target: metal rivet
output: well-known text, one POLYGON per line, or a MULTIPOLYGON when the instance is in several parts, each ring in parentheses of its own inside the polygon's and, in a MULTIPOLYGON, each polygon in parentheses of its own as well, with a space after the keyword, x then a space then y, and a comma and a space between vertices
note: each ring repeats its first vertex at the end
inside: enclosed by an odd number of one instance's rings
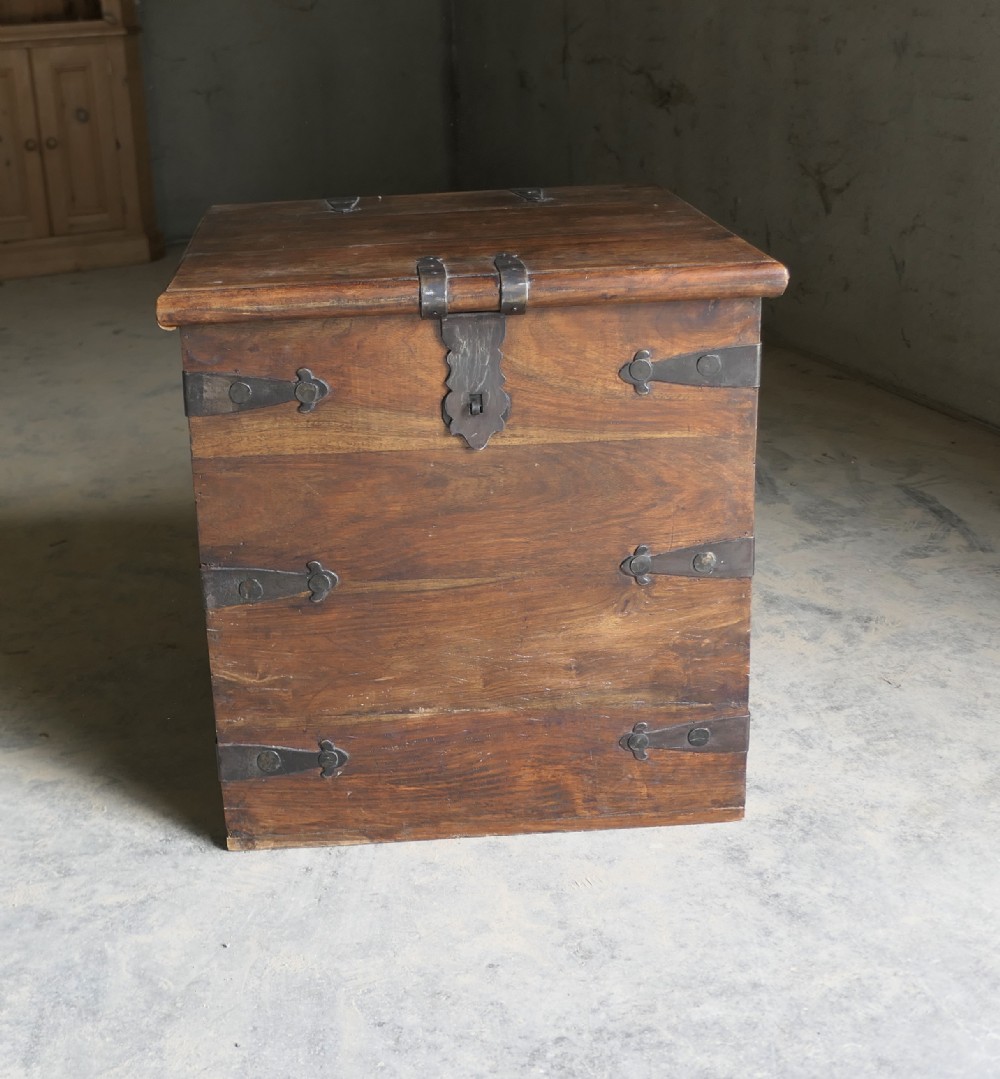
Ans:
POLYGON ((268 774, 272 774, 280 770, 281 766, 281 757, 275 750, 265 750, 258 754, 256 761, 257 766, 261 772, 268 774))
POLYGON ((692 565, 695 571, 700 574, 711 574, 718 565, 718 559, 714 552, 709 551, 699 553, 693 558, 692 565))
POLYGON ((638 382, 645 382, 649 380, 653 373, 653 368, 652 364, 647 357, 637 353, 637 356, 630 362, 628 370, 631 378, 638 382))
POLYGON ((316 404, 320 399, 320 388, 316 383, 304 382, 299 382, 295 387, 295 395, 296 399, 305 404, 316 404))
POLYGON ((253 389, 247 382, 237 381, 231 384, 229 390, 229 397, 232 402, 238 404, 243 404, 249 401, 253 394, 253 389))
POLYGON ((696 366, 699 373, 707 378, 719 374, 722 368, 722 359, 718 354, 710 353, 700 356, 696 362, 696 366))
POLYGON ((238 591, 241 598, 247 602, 253 602, 262 598, 264 593, 263 587, 258 580, 250 578, 241 581, 238 587, 238 591))
POLYGON ((85 123, 89 120, 89 111, 85 108, 81 107, 76 109, 75 116, 78 122, 85 123))
POLYGON ((637 577, 643 576, 649 573, 652 567, 652 560, 650 555, 646 554, 640 554, 632 556, 629 564, 631 573, 637 577))
POLYGON ((650 740, 648 735, 644 733, 634 733, 628 737, 627 745, 629 749, 633 751, 641 751, 649 748, 650 740))
POLYGON ((700 727, 691 730, 686 738, 691 746, 700 747, 705 745, 710 741, 711 733, 708 728, 700 727))
POLYGON ((314 603, 321 603, 333 588, 339 584, 339 576, 332 571, 324 570, 321 563, 317 561, 312 561, 306 566, 310 573, 307 579, 307 586, 311 593, 310 600, 314 603))

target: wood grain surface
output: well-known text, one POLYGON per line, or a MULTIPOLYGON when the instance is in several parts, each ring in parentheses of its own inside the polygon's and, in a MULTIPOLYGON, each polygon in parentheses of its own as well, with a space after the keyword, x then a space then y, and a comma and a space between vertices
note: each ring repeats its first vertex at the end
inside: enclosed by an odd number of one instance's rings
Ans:
POLYGON ((300 569, 309 553, 337 572, 345 584, 421 579, 593 575, 617 564, 641 542, 658 551, 753 534, 752 430, 740 412, 730 411, 738 429, 716 438, 639 439, 575 444, 492 445, 484 453, 464 453, 459 445, 423 451, 207 459, 198 466, 197 487, 202 558, 205 564, 300 569))
POLYGON ((298 599, 215 609, 208 612, 209 649, 215 688, 217 725, 227 739, 240 728, 240 740, 263 741, 308 716, 367 715, 376 723, 385 714, 471 709, 568 707, 576 703, 658 706, 683 702, 698 706, 746 706, 750 594, 749 581, 658 577, 648 586, 639 586, 612 564, 593 577, 563 568, 555 558, 551 574, 508 579, 493 577, 485 564, 479 578, 354 584, 342 582, 321 605, 298 599))
MULTIPOLYGON (((303 732, 295 745, 308 749, 328 737, 351 755, 340 777, 322 780, 317 771, 223 784, 230 848, 251 849, 274 846, 382 841, 733 820, 743 815, 746 754, 651 750, 649 761, 638 761, 618 743, 635 723, 637 712, 596 708, 584 704, 543 712, 495 712, 488 715, 427 714, 378 724, 320 723, 303 732)), ((654 728, 661 720, 654 708, 644 714, 654 728)))
POLYGON ((227 321, 417 311, 417 260, 430 254, 444 259, 451 275, 451 312, 495 310, 498 297, 498 277, 492 259, 503 251, 518 254, 529 268, 532 308, 593 303, 777 295, 784 291, 788 274, 782 266, 660 187, 551 188, 552 202, 530 204, 510 192, 471 192, 448 197, 398 196, 362 200, 356 213, 333 213, 323 201, 214 207, 204 218, 175 277, 158 304, 158 320, 165 327, 227 321))
MULTIPOLYGON (((294 404, 217 417, 194 417, 190 424, 194 458, 311 454, 355 450, 368 452, 447 448, 460 458, 475 454, 449 433, 440 415, 448 368, 437 322, 411 316, 203 326, 183 331, 185 369, 294 379, 296 370, 304 366, 331 385, 331 392, 311 414, 298 413, 294 404)), ((737 431, 752 446, 755 400, 753 391, 657 386, 643 398, 617 374, 639 349, 649 348, 658 356, 758 342, 759 300, 736 300, 540 310, 507 319, 502 366, 512 404, 507 428, 481 453, 492 456, 501 445, 696 437, 732 439, 737 431)))

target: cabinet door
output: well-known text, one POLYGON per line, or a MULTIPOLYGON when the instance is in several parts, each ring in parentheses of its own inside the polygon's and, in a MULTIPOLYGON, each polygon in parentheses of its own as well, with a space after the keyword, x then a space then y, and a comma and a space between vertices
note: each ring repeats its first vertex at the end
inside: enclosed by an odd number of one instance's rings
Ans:
POLYGON ((32 65, 53 233, 59 236, 123 228, 124 214, 110 83, 110 68, 104 43, 40 47, 32 51, 32 65))
POLYGON ((0 51, 0 241, 24 240, 49 235, 49 226, 39 140, 27 49, 5 49, 0 51))

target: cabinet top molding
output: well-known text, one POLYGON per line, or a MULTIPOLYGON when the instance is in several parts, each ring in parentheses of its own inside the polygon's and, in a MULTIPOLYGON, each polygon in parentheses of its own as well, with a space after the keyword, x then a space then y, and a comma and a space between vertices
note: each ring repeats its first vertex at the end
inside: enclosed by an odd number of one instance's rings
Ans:
POLYGON ((120 36, 137 31, 139 27, 134 0, 102 0, 100 18, 67 20, 63 21, 48 20, 33 22, 4 23, 0 18, 0 47, 7 45, 27 46, 34 44, 49 44, 62 41, 120 36))

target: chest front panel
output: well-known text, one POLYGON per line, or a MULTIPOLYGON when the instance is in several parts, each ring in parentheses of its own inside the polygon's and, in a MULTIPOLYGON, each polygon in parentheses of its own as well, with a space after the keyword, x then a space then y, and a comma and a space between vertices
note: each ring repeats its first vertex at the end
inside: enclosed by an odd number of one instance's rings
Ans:
POLYGON ((506 425, 478 452, 450 433, 441 416, 447 365, 438 322, 404 314, 210 325, 183 331, 187 375, 302 382, 301 371, 330 388, 321 399, 190 417, 202 559, 209 602, 208 627, 227 818, 233 846, 339 842, 730 819, 742 814, 746 728, 756 380, 728 386, 650 381, 642 393, 628 374, 630 361, 744 351, 758 342, 758 301, 730 299, 541 309, 506 319, 502 369, 511 405, 506 425), (304 751, 327 742, 346 756, 325 778, 317 769, 256 771, 250 765, 269 747, 304 751), (259 572, 261 597, 243 587, 258 571, 281 571, 279 595, 259 572), (653 569, 634 560, 638 547, 649 547, 653 569), (637 741, 637 723, 663 735, 637 741), (331 572, 322 597, 308 584, 331 572))

